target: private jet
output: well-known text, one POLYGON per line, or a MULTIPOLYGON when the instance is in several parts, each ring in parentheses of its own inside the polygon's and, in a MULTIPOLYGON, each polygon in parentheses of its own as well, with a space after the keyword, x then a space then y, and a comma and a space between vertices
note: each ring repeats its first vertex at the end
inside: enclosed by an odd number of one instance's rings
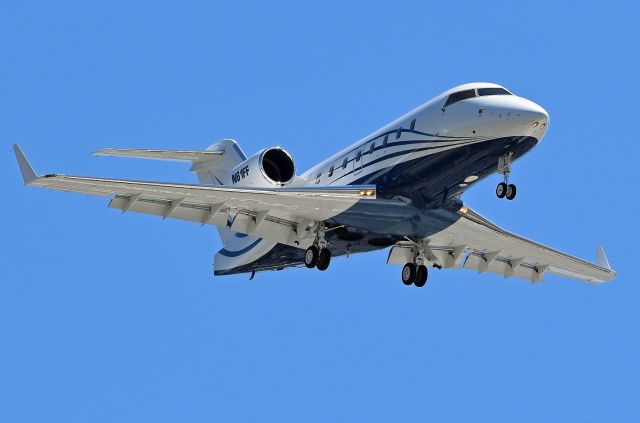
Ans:
POLYGON ((106 148, 92 154, 188 162, 200 183, 191 184, 113 179, 36 173, 17 144, 14 149, 25 185, 110 197, 109 207, 124 212, 137 212, 217 226, 223 247, 214 256, 213 271, 215 275, 250 273, 252 279, 256 272, 304 266, 322 271, 327 270, 332 258, 388 248, 387 264, 402 266, 401 279, 404 284, 423 288, 428 279, 429 269, 469 269, 538 282, 548 273, 596 284, 612 280, 615 276, 602 247, 596 249, 596 263, 577 258, 506 231, 475 212, 460 200, 464 191, 496 172, 503 176, 494 193, 499 199, 514 200, 518 189, 511 181, 512 165, 540 142, 548 130, 549 118, 544 108, 495 83, 469 83, 449 90, 300 174, 291 155, 280 146, 266 148, 248 157, 234 139, 222 139, 205 150, 174 150, 106 148))

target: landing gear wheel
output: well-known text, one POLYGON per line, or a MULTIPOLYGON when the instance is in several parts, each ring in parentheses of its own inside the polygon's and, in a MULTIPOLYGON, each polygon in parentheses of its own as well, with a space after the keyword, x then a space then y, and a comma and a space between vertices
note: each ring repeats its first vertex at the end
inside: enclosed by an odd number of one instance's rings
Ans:
POLYGON ((504 198, 507 193, 507 191, 508 187, 506 183, 502 182, 498 184, 496 188, 496 194, 498 198, 504 198))
POLYGON ((422 287, 426 284, 428 277, 428 270, 426 266, 422 265, 421 265, 417 267, 416 275, 414 283, 416 287, 422 287))
POLYGON ((506 188, 506 197, 508 200, 512 200, 516 197, 517 189, 516 191, 516 186, 513 184, 509 184, 506 188))
POLYGON ((414 282, 416 274, 416 267, 414 263, 407 263, 403 268, 401 276, 402 276, 402 280, 405 285, 410 285, 414 282))
POLYGON ((320 250, 316 266, 318 270, 322 271, 326 270, 329 266, 331 258, 331 253, 329 249, 325 248, 324 248, 320 250))
POLYGON ((305 251, 304 258, 304 263, 307 268, 314 268, 318 262, 319 252, 318 248, 316 246, 312 245, 305 251))

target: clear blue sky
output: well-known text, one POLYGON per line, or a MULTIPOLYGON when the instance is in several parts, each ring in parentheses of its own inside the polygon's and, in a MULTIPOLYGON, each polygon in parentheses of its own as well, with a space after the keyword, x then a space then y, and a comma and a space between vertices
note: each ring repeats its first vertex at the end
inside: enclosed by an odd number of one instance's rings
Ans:
POLYGON ((2 183, 0 274, 0 422, 269 421, 519 421, 640 421, 640 282, 637 277, 638 207, 638 9, 633 2, 565 5, 555 2, 439 2, 337 3, 161 2, 35 2, 3 0, 0 6, 0 172, 2 183), (495 199, 496 176, 475 186, 463 197, 467 204, 508 229, 578 256, 594 260, 596 246, 602 242, 619 276, 613 283, 595 287, 550 276, 540 285, 467 271, 433 271, 425 289, 403 286, 398 267, 385 265, 386 251, 334 260, 328 273, 300 269, 260 274, 250 283, 247 276, 213 278, 212 257, 221 246, 214 228, 107 209, 107 199, 24 188, 10 146, 19 142, 39 172, 193 182, 186 165, 87 156, 101 147, 204 148, 219 138, 234 137, 249 154, 268 145, 284 145, 304 169, 450 87, 470 81, 495 81, 544 106, 552 117, 548 135, 534 151, 513 167, 519 197, 511 203, 495 199))

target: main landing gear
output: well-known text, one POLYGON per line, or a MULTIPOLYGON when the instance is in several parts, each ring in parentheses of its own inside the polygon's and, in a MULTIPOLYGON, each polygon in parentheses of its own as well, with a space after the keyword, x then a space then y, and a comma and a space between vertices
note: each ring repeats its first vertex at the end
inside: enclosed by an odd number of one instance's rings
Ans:
POLYGON ((331 253, 329 249, 325 247, 320 249, 315 245, 311 245, 305 252, 304 259, 304 263, 307 268, 312 268, 316 267, 322 271, 326 270, 329 266, 331 258, 331 253))
POLYGON ((328 244, 325 238, 325 229, 323 225, 318 225, 315 244, 306 249, 304 256, 304 263, 307 268, 312 268, 316 267, 318 270, 325 271, 329 266, 331 259, 331 251, 327 248, 328 244))
POLYGON ((401 275, 402 281, 405 285, 409 285, 413 284, 417 287, 424 287, 427 281, 429 272, 426 265, 430 262, 435 262, 434 267, 440 268, 440 267, 427 244, 421 242, 417 242, 407 237, 406 240, 412 243, 413 261, 406 263, 403 268, 401 275))
POLYGON ((505 197, 509 200, 513 200, 516 196, 517 190, 515 184, 509 184, 508 181, 511 169, 511 162, 513 154, 514 153, 510 152, 509 153, 499 158, 498 167, 498 172, 502 174, 504 178, 504 182, 499 183, 496 188, 496 194, 498 198, 505 198, 505 197))
POLYGON ((401 276, 402 276, 402 280, 405 285, 409 285, 413 284, 417 287, 422 287, 426 284, 428 277, 428 270, 426 266, 422 264, 418 265, 410 262, 406 264, 403 268, 401 276))

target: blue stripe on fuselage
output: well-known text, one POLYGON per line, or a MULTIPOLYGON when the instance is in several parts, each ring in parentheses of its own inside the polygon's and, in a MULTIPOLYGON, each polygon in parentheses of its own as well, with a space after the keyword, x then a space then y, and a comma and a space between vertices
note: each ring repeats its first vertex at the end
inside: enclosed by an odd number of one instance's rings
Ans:
POLYGON ((224 248, 219 251, 219 255, 220 254, 227 257, 236 257, 241 255, 247 252, 252 249, 260 243, 260 242, 264 239, 260 238, 255 241, 246 247, 240 250, 234 251, 230 251, 224 248))

